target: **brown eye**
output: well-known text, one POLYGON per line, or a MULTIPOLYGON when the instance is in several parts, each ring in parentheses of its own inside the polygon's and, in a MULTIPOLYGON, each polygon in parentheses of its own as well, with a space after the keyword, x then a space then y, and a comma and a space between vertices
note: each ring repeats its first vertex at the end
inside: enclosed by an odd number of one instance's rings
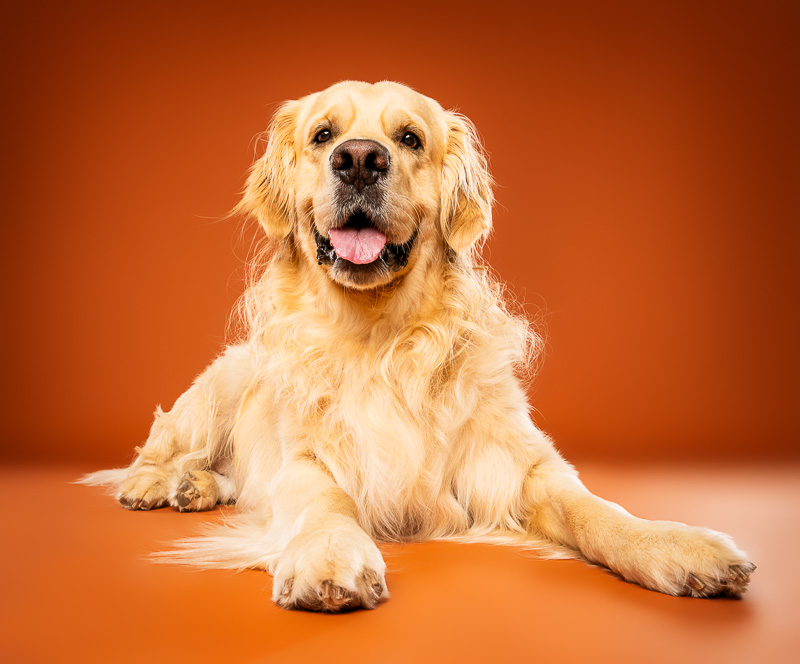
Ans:
POLYGON ((332 135, 330 129, 322 129, 315 134, 314 138, 314 142, 319 143, 325 143, 330 139, 332 135))
POLYGON ((417 135, 412 132, 406 132, 403 136, 402 143, 413 149, 418 148, 421 144, 420 140, 417 135))

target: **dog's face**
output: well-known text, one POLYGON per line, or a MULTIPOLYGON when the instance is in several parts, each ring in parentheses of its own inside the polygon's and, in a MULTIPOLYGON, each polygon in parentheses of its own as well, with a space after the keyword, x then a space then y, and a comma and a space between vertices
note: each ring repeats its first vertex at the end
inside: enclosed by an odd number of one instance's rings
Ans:
POLYGON ((467 251, 490 230, 492 197, 489 176, 471 124, 464 117, 443 110, 436 102, 398 83, 343 82, 305 98, 284 104, 273 120, 264 156, 254 164, 240 209, 256 215, 271 238, 294 242, 304 258, 340 286, 361 289, 381 287, 441 253, 445 246, 456 252, 467 251))

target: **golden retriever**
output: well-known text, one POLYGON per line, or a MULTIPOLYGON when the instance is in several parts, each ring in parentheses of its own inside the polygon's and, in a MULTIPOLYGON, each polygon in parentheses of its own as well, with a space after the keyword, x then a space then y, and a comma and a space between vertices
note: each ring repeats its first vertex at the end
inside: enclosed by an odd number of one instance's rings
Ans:
POLYGON ((471 122, 399 83, 344 82, 280 107, 268 131, 264 155, 252 166, 239 210, 257 218, 266 234, 268 250, 256 264, 239 309, 247 332, 207 368, 168 413, 158 410, 148 439, 129 468, 95 473, 83 481, 113 486, 121 504, 130 509, 151 509, 171 504, 181 510, 204 510, 235 501, 238 515, 233 524, 180 544, 166 558, 206 566, 268 569, 274 576, 273 600, 283 607, 326 611, 375 606, 387 595, 384 561, 375 542, 441 538, 512 543, 561 557, 580 556, 646 588, 679 596, 741 595, 755 567, 726 534, 673 522, 643 520, 590 493, 530 417, 522 376, 538 344, 525 319, 511 312, 476 251, 491 229, 492 183, 471 122))

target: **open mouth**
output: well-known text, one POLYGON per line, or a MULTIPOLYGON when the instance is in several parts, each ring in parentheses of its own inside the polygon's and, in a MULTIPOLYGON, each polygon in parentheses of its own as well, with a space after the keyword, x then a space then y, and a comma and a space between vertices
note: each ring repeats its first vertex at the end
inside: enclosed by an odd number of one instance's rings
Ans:
POLYGON ((386 266, 396 273, 407 265, 410 253, 417 235, 416 229, 408 241, 401 244, 392 244, 387 242, 386 235, 375 226, 365 211, 359 209, 350 215, 343 226, 329 229, 329 238, 323 237, 314 225, 314 232, 317 248, 317 263, 331 265, 338 261, 365 266, 369 265, 386 266))

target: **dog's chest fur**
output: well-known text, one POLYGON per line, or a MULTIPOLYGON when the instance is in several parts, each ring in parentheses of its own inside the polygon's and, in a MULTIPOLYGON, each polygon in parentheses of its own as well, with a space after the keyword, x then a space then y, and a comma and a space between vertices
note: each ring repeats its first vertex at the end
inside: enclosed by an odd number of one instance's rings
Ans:
POLYGON ((282 384, 281 394, 276 395, 276 405, 282 412, 280 437, 283 449, 296 454, 312 454, 328 468, 336 482, 356 501, 364 526, 383 539, 401 539, 422 534, 423 524, 437 523, 441 532, 463 530, 468 520, 467 512, 459 503, 453 491, 453 465, 460 453, 458 433, 470 416, 477 394, 463 394, 455 397, 449 375, 452 368, 441 367, 435 372, 421 373, 421 347, 409 347, 392 358, 345 341, 334 348, 315 349, 310 345, 305 346, 306 357, 313 356, 315 361, 290 368, 287 363, 296 351, 273 354, 272 359, 282 384), (437 513, 440 518, 430 519, 431 512, 437 513))

